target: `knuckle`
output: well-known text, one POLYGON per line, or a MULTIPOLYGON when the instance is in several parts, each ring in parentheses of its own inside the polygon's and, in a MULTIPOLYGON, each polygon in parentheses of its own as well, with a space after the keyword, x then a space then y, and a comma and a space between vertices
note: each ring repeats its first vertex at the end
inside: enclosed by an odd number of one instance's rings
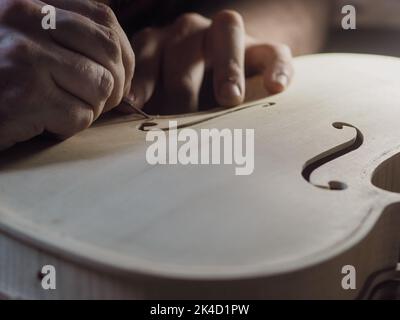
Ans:
POLYGON ((105 24, 111 26, 115 25, 119 22, 116 21, 118 21, 114 12, 111 8, 111 7, 103 3, 99 3, 99 2, 95 4, 96 6, 96 13, 100 21, 104 21, 105 24))
POLYGON ((91 64, 84 60, 80 60, 78 61, 74 61, 75 64, 71 65, 73 69, 74 72, 78 75, 82 75, 87 74, 91 75, 93 72, 93 68, 91 64))
POLYGON ((121 59, 121 48, 118 34, 114 29, 108 28, 107 27, 106 32, 107 42, 105 48, 110 57, 113 61, 117 61, 121 59))
POLYGON ((174 27, 174 31, 179 35, 185 35, 191 33, 197 26, 201 18, 200 14, 194 13, 187 13, 182 15, 175 20, 174 27))
POLYGON ((70 133, 70 134, 74 134, 83 130, 87 128, 92 124, 93 118, 93 111, 90 109, 86 107, 74 106, 76 107, 72 107, 64 108, 65 115, 64 116, 67 121, 70 133))
POLYGON ((114 79, 112 73, 103 67, 99 66, 98 75, 98 86, 102 99, 106 100, 110 97, 113 91, 114 87, 114 79))
POLYGON ((222 10, 215 15, 214 22, 215 22, 219 24, 226 25, 237 25, 242 26, 243 24, 243 19, 241 15, 237 12, 233 10, 222 10))

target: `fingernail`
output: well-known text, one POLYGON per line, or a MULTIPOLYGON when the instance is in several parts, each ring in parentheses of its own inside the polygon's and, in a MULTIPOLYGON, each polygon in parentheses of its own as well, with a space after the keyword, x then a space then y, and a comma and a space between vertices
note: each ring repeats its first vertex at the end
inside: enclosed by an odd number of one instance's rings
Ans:
POLYGON ((124 98, 124 99, 127 104, 135 108, 141 108, 144 106, 141 103, 140 96, 132 93, 131 93, 124 98))
POLYGON ((288 82, 289 82, 288 76, 284 73, 283 72, 279 72, 279 73, 274 74, 273 78, 274 82, 280 85, 284 89, 288 86, 288 82))
POLYGON ((134 95, 132 94, 128 94, 130 95, 125 96, 122 101, 124 103, 130 107, 131 108, 135 108, 136 104, 136 100, 134 95))
POLYGON ((236 103, 240 103, 242 95, 241 92, 239 85, 236 84, 231 82, 225 82, 221 88, 220 93, 221 98, 225 101, 233 101, 236 103))
POLYGON ((125 99, 129 101, 129 102, 133 104, 134 102, 135 104, 136 97, 131 91, 129 94, 125 96, 125 99))

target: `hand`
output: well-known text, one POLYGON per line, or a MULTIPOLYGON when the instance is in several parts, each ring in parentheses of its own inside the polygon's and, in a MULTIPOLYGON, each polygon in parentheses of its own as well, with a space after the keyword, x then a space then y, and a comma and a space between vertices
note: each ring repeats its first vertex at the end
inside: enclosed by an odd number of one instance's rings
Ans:
MULTIPOLYGON (((214 97, 218 104, 225 107, 230 107, 242 103, 245 95, 245 76, 263 74, 265 87, 271 94, 283 91, 289 83, 293 73, 291 51, 286 45, 261 42, 246 36, 243 21, 240 15, 233 11, 226 10, 219 13, 211 20, 197 14, 186 14, 178 18, 173 25, 161 29, 153 28, 148 28, 133 36, 132 43, 136 56, 136 69, 130 95, 130 99, 136 108, 144 108, 163 113, 193 112, 198 110, 203 83, 207 73, 212 72, 214 97), (169 106, 170 110, 160 110, 159 106, 169 106)), ((130 111, 125 106, 123 111, 130 111)))
POLYGON ((128 39, 118 23, 111 9, 105 5, 85 0, 1 0, 0 7, 0 150, 22 141, 27 140, 46 131, 64 138, 72 135, 88 127, 102 113, 119 105, 123 96, 129 92, 133 76, 134 64, 134 55, 128 39), (40 11, 45 4, 56 6, 56 30, 42 30, 41 23, 44 16, 40 11))

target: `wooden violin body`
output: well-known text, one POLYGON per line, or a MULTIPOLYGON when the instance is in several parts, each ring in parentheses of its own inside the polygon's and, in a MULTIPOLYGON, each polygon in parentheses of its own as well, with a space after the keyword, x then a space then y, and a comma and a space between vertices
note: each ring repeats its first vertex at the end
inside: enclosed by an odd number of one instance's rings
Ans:
POLYGON ((40 140, 25 143, 2 153, 0 161, 0 293, 12 298, 260 298, 364 298, 370 296, 375 285, 393 276, 399 259, 400 211, 400 141, 400 60, 387 57, 331 54, 296 58, 296 76, 290 88, 282 94, 251 102, 233 109, 204 112, 192 115, 152 119, 154 127, 165 128, 172 118, 181 126, 198 130, 205 128, 255 129, 255 170, 250 176, 236 176, 230 165, 149 165, 145 156, 148 145, 142 119, 138 116, 104 119, 91 128, 62 143, 51 145, 40 140), (38 275, 43 265, 53 265, 57 271, 57 290, 43 290, 38 275), (356 269, 356 288, 344 290, 342 267, 351 265, 356 269))

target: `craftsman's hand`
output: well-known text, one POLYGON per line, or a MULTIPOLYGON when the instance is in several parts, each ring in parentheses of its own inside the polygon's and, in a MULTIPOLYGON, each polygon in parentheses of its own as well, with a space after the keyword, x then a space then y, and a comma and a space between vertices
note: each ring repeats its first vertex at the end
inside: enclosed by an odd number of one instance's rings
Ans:
POLYGON ((104 5, 85 0, 0 0, 0 150, 22 141, 27 140, 46 131, 61 137, 68 137, 86 128, 103 112, 111 109, 120 104, 122 97, 129 92, 134 71, 134 55, 130 44, 110 8, 104 5), (42 30, 42 7, 47 4, 56 6, 56 30, 42 30))
POLYGON ((242 103, 245 95, 245 77, 257 74, 263 75, 265 87, 270 94, 283 91, 288 85, 291 79, 293 71, 291 62, 292 58, 290 50, 286 45, 261 42, 246 36, 242 17, 234 11, 226 10, 219 13, 211 20, 197 14, 186 14, 178 18, 173 25, 161 29, 153 28, 148 28, 133 36, 132 43, 136 56, 136 69, 133 84, 131 90, 131 99, 137 108, 155 104, 160 106, 168 105, 170 109, 160 111, 169 113, 180 112, 189 112, 198 110, 200 93, 205 74, 212 73, 212 83, 215 99, 218 104, 225 107, 229 107, 242 103))

